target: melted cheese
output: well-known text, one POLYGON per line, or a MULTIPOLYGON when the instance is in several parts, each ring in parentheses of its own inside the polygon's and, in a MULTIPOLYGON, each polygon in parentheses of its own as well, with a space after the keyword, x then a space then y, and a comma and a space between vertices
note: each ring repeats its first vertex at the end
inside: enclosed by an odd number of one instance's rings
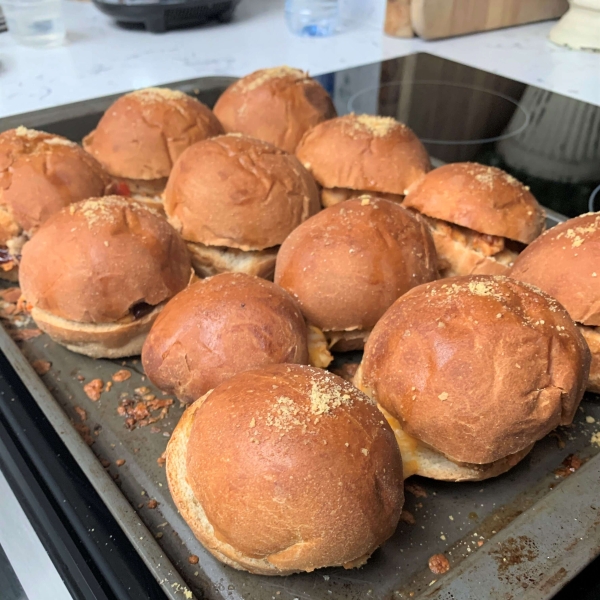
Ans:
POLYGON ((402 428, 398 420, 391 415, 383 408, 378 403, 378 407, 388 422, 394 433, 401 453, 403 466, 403 475, 404 479, 419 472, 419 467, 420 455, 419 448, 420 444, 418 440, 407 434, 402 428))
POLYGON ((325 368, 333 361, 333 356, 329 351, 326 337, 320 329, 314 326, 310 325, 308 327, 308 342, 309 362, 312 367, 325 368))

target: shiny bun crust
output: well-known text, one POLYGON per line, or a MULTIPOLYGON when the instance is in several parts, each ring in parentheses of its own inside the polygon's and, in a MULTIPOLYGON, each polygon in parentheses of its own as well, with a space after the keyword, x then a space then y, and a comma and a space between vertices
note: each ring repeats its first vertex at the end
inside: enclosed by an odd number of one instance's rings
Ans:
POLYGON ((84 148, 101 162, 111 175, 124 178, 148 180, 168 177, 174 163, 185 149, 196 142, 223 133, 223 128, 209 108, 194 98, 182 92, 163 88, 147 88, 121 96, 105 112, 96 129, 83 139, 84 148))
POLYGON ((307 330, 301 311, 296 303, 288 294, 273 283, 249 275, 228 273, 199 281, 182 291, 169 302, 154 325, 144 345, 142 356, 143 367, 150 380, 162 390, 175 395, 182 401, 192 402, 237 373, 277 363, 295 363, 304 364, 308 363, 307 330))
POLYGON ((407 190, 404 205, 408 208, 412 208, 426 215, 468 228, 480 233, 508 238, 526 244, 531 242, 543 232, 545 225, 545 216, 543 210, 527 187, 503 170, 474 163, 455 163, 436 168, 407 190))
POLYGON ((600 326, 600 213, 590 213, 569 220, 554 227, 546 232, 519 255, 510 273, 511 277, 533 284, 557 299, 567 310, 573 320, 588 326, 600 326))
POLYGON ((430 162, 426 150, 411 129, 405 125, 389 117, 350 114, 321 123, 306 133, 296 149, 296 154, 302 164, 309 170, 320 185, 326 188, 347 188, 375 192, 383 192, 404 195, 406 189, 430 170, 430 162))
POLYGON ((226 132, 239 132, 263 140, 292 153, 306 131, 321 122, 336 116, 336 112, 330 97, 323 87, 303 71, 284 66, 256 71, 233 84, 221 95, 214 108, 214 112, 221 122, 226 132))
POLYGON ((63 319, 84 323, 113 323, 131 316, 131 310, 143 303, 155 307, 186 287, 191 273, 190 259, 184 242, 168 223, 150 209, 121 197, 111 196, 92 199, 70 205, 49 219, 24 247, 20 269, 21 288, 26 299, 33 306, 63 319))
POLYGON ((571 423, 584 391, 590 365, 590 354, 583 338, 568 314, 555 300, 533 287, 506 277, 481 275, 446 279, 415 288, 398 300, 377 324, 366 344, 362 368, 362 382, 384 408, 399 421, 404 431, 456 462, 483 464, 493 462, 523 450, 558 426, 571 423))
POLYGON ((373 403, 349 383, 324 370, 294 365, 276 365, 265 369, 238 374, 187 409, 168 442, 166 468, 170 490, 178 509, 198 538, 215 557, 236 568, 267 575, 283 575, 330 566, 354 567, 364 564, 373 551, 393 534, 399 519, 403 502, 401 458, 392 431, 373 403))
POLYGON ((370 196, 364 196, 325 209, 298 227, 281 246, 276 263, 275 282, 297 299, 308 322, 326 331, 363 330, 372 328, 387 309, 397 298, 413 287, 437 278, 436 255, 431 237, 425 222, 397 204, 370 196))
POLYGON ((103 195, 109 183, 109 177, 97 161, 76 144, 62 137, 20 127, 0 133, 0 244, 4 244, 22 230, 29 232, 37 228, 52 215, 68 204, 88 198, 103 195))
POLYGON ((281 244, 290 232, 311 215, 318 211, 320 206, 317 187, 311 176, 294 157, 270 144, 245 136, 231 134, 200 142, 185 151, 175 165, 165 191, 165 209, 169 220, 187 241, 213 246, 226 246, 243 250, 261 250, 281 244))
POLYGON ((600 329, 594 327, 590 327, 578 325, 579 328, 591 352, 591 364, 589 376, 586 389, 591 392, 598 394, 600 394, 600 329))

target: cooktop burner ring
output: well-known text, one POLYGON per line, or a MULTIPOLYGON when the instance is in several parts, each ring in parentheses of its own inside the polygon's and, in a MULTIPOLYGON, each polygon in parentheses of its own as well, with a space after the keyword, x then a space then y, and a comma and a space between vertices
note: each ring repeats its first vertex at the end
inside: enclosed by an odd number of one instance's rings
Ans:
POLYGON ((380 85, 370 86, 354 93, 347 101, 348 112, 365 112, 357 109, 356 105, 360 97, 372 92, 376 92, 389 87, 400 87, 414 85, 427 85, 444 86, 469 90, 497 97, 513 105, 516 109, 511 119, 512 123, 516 114, 521 114, 523 121, 519 126, 497 136, 467 140, 447 140, 430 138, 419 136, 423 143, 449 146, 454 145, 477 145, 496 142, 517 136, 525 130, 531 124, 531 116, 519 101, 507 95, 497 91, 479 86, 466 84, 456 83, 440 80, 417 79, 413 80, 399 80, 387 82, 380 85))

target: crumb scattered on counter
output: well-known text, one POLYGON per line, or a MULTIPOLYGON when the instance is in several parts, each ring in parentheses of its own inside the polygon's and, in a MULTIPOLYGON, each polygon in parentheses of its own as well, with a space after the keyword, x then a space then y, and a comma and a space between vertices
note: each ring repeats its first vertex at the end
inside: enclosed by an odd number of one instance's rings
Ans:
POLYGON ((82 422, 87 420, 87 412, 79 406, 75 406, 74 409, 77 414, 82 422))
POLYGON ((600 446, 600 432, 596 432, 591 436, 590 440, 593 445, 600 446))
POLYGON ((95 402, 99 400, 102 392, 104 388, 104 384, 101 379, 97 378, 92 380, 83 387, 84 391, 90 400, 95 402))
POLYGON ((147 502, 147 507, 150 509, 156 509, 158 505, 158 502, 154 499, 152 499, 147 502))
POLYGON ((111 389, 113 385, 113 383, 112 381, 108 381, 105 385, 105 387, 104 391, 109 392, 111 389))
POLYGON ((125 369, 121 369, 113 374, 112 376, 112 380, 117 383, 126 381, 127 380, 131 377, 131 373, 129 370, 125 369))
POLYGON ((116 466, 119 467, 123 466, 126 462, 126 460, 124 459, 117 459, 115 462, 116 466))
POLYGON ((41 359, 36 359, 31 364, 34 369, 38 375, 42 376, 46 374, 50 371, 52 365, 49 361, 41 359))
POLYGON ((586 415, 586 423, 591 424, 595 423, 595 418, 592 416, 588 415, 587 417, 586 415))
POLYGON ((157 464, 160 466, 164 466, 166 462, 166 452, 162 452, 164 453, 157 459, 157 464))
POLYGON ((198 564, 199 560, 199 557, 195 555, 190 555, 188 558, 188 562, 191 564, 198 564))
POLYGON ((449 571, 450 567, 449 561, 444 554, 437 554, 430 557, 428 562, 429 568, 434 574, 443 574, 449 571))
POLYGON ((110 465, 111 464, 110 461, 104 458, 100 458, 100 462, 101 464, 104 468, 108 468, 110 465))

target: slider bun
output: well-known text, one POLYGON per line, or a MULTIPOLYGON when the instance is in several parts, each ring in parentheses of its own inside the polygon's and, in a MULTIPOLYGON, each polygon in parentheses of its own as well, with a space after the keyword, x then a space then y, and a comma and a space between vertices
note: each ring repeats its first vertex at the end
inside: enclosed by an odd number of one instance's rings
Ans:
POLYGON ((197 537, 216 558, 236 568, 267 575, 284 575, 330 566, 354 567, 364 564, 374 550, 392 535, 398 523, 403 502, 402 469, 400 454, 392 432, 375 405, 347 381, 320 369, 295 365, 276 365, 264 369, 238 374, 190 406, 173 432, 167 448, 166 467, 170 490, 178 509, 197 537))
POLYGON ((321 123, 306 133, 296 149, 296 154, 301 163, 309 170, 320 185, 326 188, 346 188, 404 195, 406 188, 430 170, 429 156, 420 141, 409 127, 389 117, 350 114, 321 123))
POLYGON ((364 330, 372 327, 395 300, 414 286, 437 278, 435 250, 427 227, 423 221, 395 203, 370 196, 364 196, 325 209, 298 227, 281 246, 276 263, 275 282, 297 299, 308 322, 325 331, 364 330))
POLYGON ((385 410, 398 420, 405 432, 457 463, 488 464, 520 452, 558 426, 570 424, 584 392, 590 364, 590 353, 581 334, 560 304, 536 288, 505 277, 480 275, 445 279, 415 288, 396 301, 374 328, 366 344, 362 366, 362 384, 385 410))
POLYGON ((33 308, 31 314, 39 329, 46 333, 56 342, 75 352, 94 358, 107 358, 112 359, 140 355, 147 334, 165 304, 160 304, 152 309, 150 313, 138 319, 126 319, 122 322, 112 323, 82 323, 61 318, 38 308, 33 308))
POLYGON ((110 178, 97 161, 76 144, 62 137, 20 127, 0 134, 0 244, 4 245, 23 230, 29 232, 37 228, 52 215, 70 203, 105 194, 110 178))
POLYGON ((545 216, 543 210, 527 187, 501 169, 473 163, 453 163, 434 169, 419 181, 412 184, 407 191, 404 205, 408 208, 412 208, 428 216, 468 228, 477 232, 506 238, 528 244, 541 234, 545 226, 545 216))
POLYGON ((322 86, 303 71, 284 66, 256 71, 232 84, 219 98, 214 108, 214 112, 221 122, 226 132, 239 132, 265 141, 292 153, 306 131, 321 122, 336 116, 336 111, 328 94, 322 86))
POLYGON ((511 277, 533 284, 557 299, 567 310, 573 320, 588 326, 600 326, 600 213, 589 213, 569 220, 550 229, 523 251, 516 260, 510 273, 511 277))
POLYGON ((237 373, 276 363, 297 363, 304 364, 308 363, 307 330, 301 311, 295 302, 288 294, 273 283, 249 275, 226 273, 196 282, 173 298, 167 305, 151 330, 143 349, 142 360, 145 371, 150 380, 162 390, 175 395, 181 400, 191 402, 237 373))
POLYGON ((131 316, 131 308, 142 303, 155 307, 186 287, 190 277, 191 267, 189 256, 184 242, 167 222, 156 213, 139 204, 117 196, 110 196, 86 200, 66 207, 47 221, 24 247, 20 269, 21 287, 25 298, 34 307, 66 320, 92 324, 113 323, 131 316))
POLYGON ((84 148, 100 161, 113 176, 134 179, 156 179, 168 177, 174 163, 185 149, 196 142, 223 133, 223 128, 209 108, 194 98, 182 92, 163 88, 147 88, 121 96, 106 110, 96 129, 83 139, 84 148))
POLYGON ((169 220, 187 241, 213 246, 226 246, 243 250, 261 250, 281 244, 291 231, 319 209, 318 189, 311 176, 300 164, 296 158, 270 144, 245 136, 232 134, 199 142, 186 150, 174 166, 165 191, 165 209, 169 220))

